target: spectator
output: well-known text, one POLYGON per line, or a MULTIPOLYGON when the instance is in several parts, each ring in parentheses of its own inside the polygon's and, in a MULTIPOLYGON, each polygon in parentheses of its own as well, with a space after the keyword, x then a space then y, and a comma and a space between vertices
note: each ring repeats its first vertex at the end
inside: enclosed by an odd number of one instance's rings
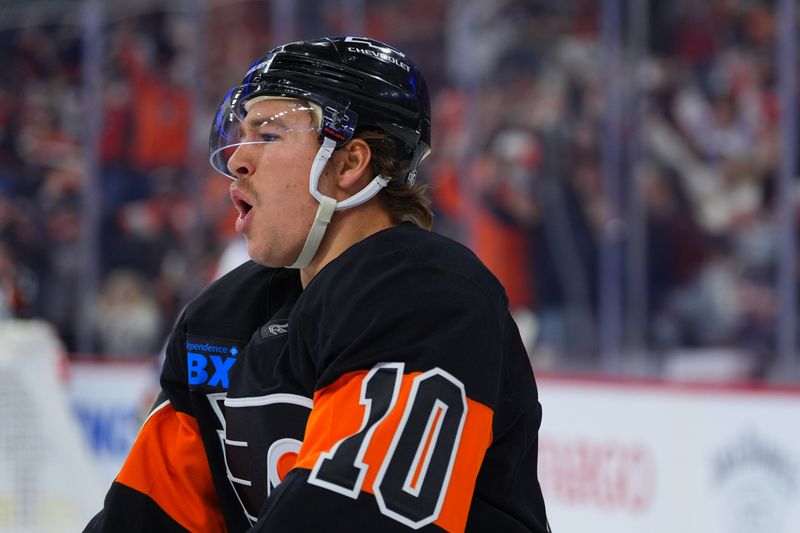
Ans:
POLYGON ((162 331, 160 314, 151 292, 143 278, 131 270, 123 269, 116 269, 109 274, 103 285, 96 308, 95 326, 100 352, 108 357, 154 356, 160 347, 162 331))

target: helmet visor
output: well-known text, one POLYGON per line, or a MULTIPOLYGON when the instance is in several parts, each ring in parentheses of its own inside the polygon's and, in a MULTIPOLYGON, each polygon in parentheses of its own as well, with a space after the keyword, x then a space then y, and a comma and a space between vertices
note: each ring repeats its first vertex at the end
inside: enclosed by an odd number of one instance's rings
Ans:
POLYGON ((314 145, 319 146, 323 136, 333 137, 339 147, 351 139, 355 126, 355 114, 332 102, 321 102, 309 100, 301 95, 267 95, 254 89, 250 84, 232 89, 222 103, 215 117, 209 141, 209 159, 212 166, 219 172, 233 179, 237 178, 229 167, 233 166, 230 161, 239 150, 255 151, 273 149, 276 144, 314 145))

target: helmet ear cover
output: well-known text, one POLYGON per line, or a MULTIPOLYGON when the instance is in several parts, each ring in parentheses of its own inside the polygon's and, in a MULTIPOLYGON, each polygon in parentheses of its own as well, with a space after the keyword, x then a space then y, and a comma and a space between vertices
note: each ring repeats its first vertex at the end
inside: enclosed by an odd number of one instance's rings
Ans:
POLYGON ((372 168, 374 174, 380 174, 392 181, 404 181, 410 185, 414 185, 416 178, 416 170, 422 160, 430 154, 430 149, 423 143, 419 142, 413 150, 409 144, 401 142, 395 137, 376 126, 366 125, 368 126, 358 126, 354 134, 353 138, 361 138, 367 142, 372 152, 372 168))

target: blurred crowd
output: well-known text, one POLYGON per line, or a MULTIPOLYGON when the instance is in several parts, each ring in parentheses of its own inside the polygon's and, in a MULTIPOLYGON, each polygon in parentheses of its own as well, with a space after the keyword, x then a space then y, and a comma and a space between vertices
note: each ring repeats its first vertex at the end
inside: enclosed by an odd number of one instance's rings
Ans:
MULTIPOLYGON (((603 175, 610 65, 602 41, 600 1, 383 0, 365 3, 362 32, 405 49, 426 73, 433 100, 434 151, 420 171, 435 187, 436 230, 468 243, 504 283, 529 346, 543 366, 556 368, 597 358, 601 244, 610 224, 618 224, 625 261, 618 275, 626 296, 624 346, 657 358, 677 350, 724 348, 747 356, 753 377, 767 373, 775 351, 777 237, 774 188, 780 153, 775 51, 776 31, 775 2, 750 0, 652 1, 636 20, 630 2, 622 2, 621 36, 640 31, 641 43, 622 38, 616 74, 626 82, 611 84, 624 108, 617 143, 622 206, 620 219, 610 220, 603 175)), ((92 352, 114 356, 155 354, 177 313, 197 289, 217 275, 221 254, 236 243, 226 181, 203 165, 203 141, 214 105, 253 60, 271 46, 269 2, 211 3, 207 43, 200 46, 188 16, 177 11, 155 9, 108 22, 104 53, 100 158, 99 287, 96 305, 79 309, 78 281, 85 271, 79 244, 83 235, 82 196, 86 176, 81 143, 87 108, 82 98, 81 27, 50 22, 0 30, 0 53, 4 66, 0 90, 0 316, 43 317, 55 323, 70 350, 76 350, 75 321, 89 318, 95 326, 92 352)), ((330 1, 314 27, 334 35, 352 30, 346 14, 330 1)))
MULTIPOLYGON (((621 265, 619 273, 624 298, 633 292, 637 300, 627 304, 623 335, 629 350, 643 345, 654 358, 678 351, 725 349, 746 359, 751 375, 765 375, 773 361, 776 330, 777 224, 774 193, 779 157, 779 107, 777 101, 775 2, 718 1, 706 2, 651 2, 644 16, 648 22, 642 51, 623 38, 616 65, 602 47, 600 2, 573 3, 574 10, 536 9, 524 2, 505 4, 475 2, 480 33, 504 35, 475 73, 471 58, 454 54, 448 66, 467 80, 460 91, 441 93, 440 120, 437 180, 450 173, 472 215, 472 245, 505 283, 513 306, 532 311, 536 321, 535 344, 539 358, 592 356, 596 354, 601 240, 613 223, 622 237, 623 257, 643 236, 639 255, 621 265), (622 218, 609 218, 608 194, 604 194, 604 144, 611 133, 603 122, 612 90, 625 108, 617 140, 623 162, 614 181, 621 187, 622 218), (637 268, 643 273, 644 290, 634 293, 637 268), (608 69, 625 81, 608 80, 608 69)), ((621 26, 630 36, 642 22, 625 2, 621 26)))

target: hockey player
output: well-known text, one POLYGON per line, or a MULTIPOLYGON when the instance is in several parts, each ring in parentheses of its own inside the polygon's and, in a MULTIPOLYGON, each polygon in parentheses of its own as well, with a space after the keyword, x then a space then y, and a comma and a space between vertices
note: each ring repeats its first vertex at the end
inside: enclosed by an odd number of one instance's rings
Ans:
POLYGON ((501 285, 468 249, 429 231, 431 216, 425 187, 416 182, 417 166, 430 150, 430 110, 425 80, 410 59, 396 49, 368 38, 347 37, 292 43, 274 49, 253 64, 240 84, 228 93, 215 116, 210 139, 210 161, 215 168, 232 179, 231 197, 239 215, 235 228, 246 237, 251 261, 219 279, 186 308, 169 339, 161 381, 163 391, 107 496, 103 509, 87 527, 87 531, 403 532, 411 531, 544 532, 548 526, 537 476, 537 436, 541 415, 534 378, 501 285))

